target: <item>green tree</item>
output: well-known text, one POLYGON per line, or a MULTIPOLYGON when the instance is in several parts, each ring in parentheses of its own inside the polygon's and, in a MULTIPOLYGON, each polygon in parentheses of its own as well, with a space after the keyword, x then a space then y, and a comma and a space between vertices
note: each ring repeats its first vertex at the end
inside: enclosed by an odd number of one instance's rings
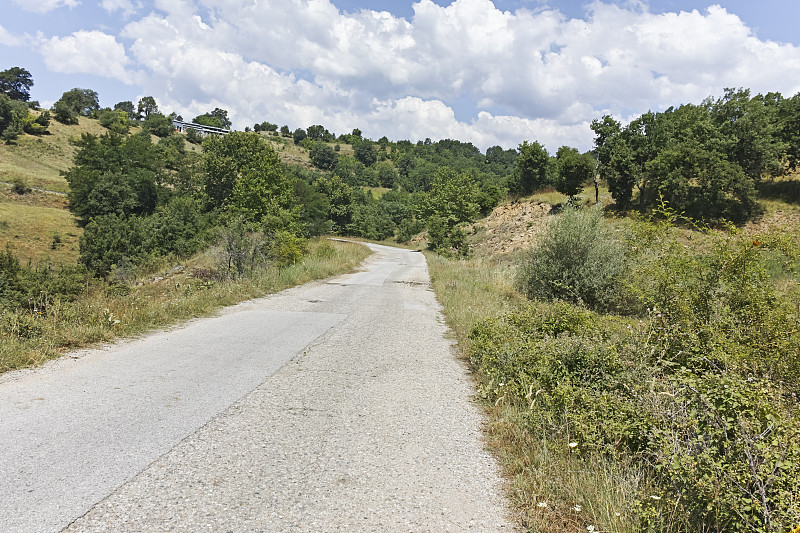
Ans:
POLYGON ((192 123, 199 124, 207 126, 219 128, 223 128, 222 121, 217 117, 211 116, 208 114, 204 114, 196 117, 192 119, 192 123))
POLYGON ((378 179, 381 187, 392 188, 396 185, 399 176, 396 170, 392 164, 387 162, 382 162, 378 168, 378 179))
POLYGON ((229 120, 227 111, 216 107, 214 110, 196 117, 192 121, 193 123, 225 129, 230 129, 231 125, 231 121, 229 120))
POLYGON ((312 125, 307 128, 307 137, 315 141, 322 141, 329 137, 330 133, 321 125, 312 125))
POLYGON ((519 147, 519 155, 516 159, 516 166, 511 180, 509 184, 509 189, 513 194, 524 195, 530 194, 548 184, 548 178, 547 173, 549 161, 549 156, 546 149, 542 145, 537 142, 529 143, 525 140, 519 147))
POLYGON ((113 109, 116 111, 122 111, 126 113, 128 120, 135 120, 138 118, 137 115, 136 110, 132 101, 122 101, 115 104, 113 109))
POLYGON ((735 90, 727 87, 724 95, 709 105, 710 111, 715 122, 723 135, 731 139, 726 155, 728 160, 738 164, 749 178, 755 182, 759 181, 764 174, 776 175, 780 173, 782 164, 781 158, 786 151, 786 146, 779 136, 779 124, 777 118, 777 106, 770 106, 768 100, 761 95, 751 98, 749 90, 743 89, 735 90))
POLYGON ((352 156, 346 154, 342 154, 337 157, 336 163, 332 173, 337 176, 350 186, 355 186, 364 185, 361 180, 363 173, 363 164, 355 160, 352 156))
POLYGON ((354 205, 351 223, 347 226, 346 230, 347 234, 373 240, 382 240, 387 239, 393 236, 395 231, 396 226, 387 213, 379 208, 377 204, 371 203, 354 205))
POLYGON ((487 164, 495 164, 510 168, 514 166, 519 155, 518 151, 512 149, 506 150, 497 145, 487 149, 485 156, 487 164))
POLYGON ((571 198, 575 197, 581 190, 583 186, 593 178, 596 166, 594 158, 589 154, 581 154, 577 149, 566 146, 563 146, 558 149, 556 157, 557 177, 554 185, 556 189, 563 194, 571 198))
POLYGON ((377 160, 377 154, 373 142, 369 140, 361 140, 353 143, 354 149, 354 155, 356 159, 366 166, 372 166, 377 160))
POLYGON ((13 67, 0 72, 0 92, 6 95, 13 100, 28 102, 30 98, 30 90, 34 83, 30 72, 23 68, 19 67, 13 67))
POLYGON ((80 140, 75 143, 78 149, 75 155, 74 164, 64 175, 70 187, 68 195, 70 211, 85 224, 94 217, 111 214, 122 217, 152 213, 157 205, 163 169, 158 152, 152 144, 149 135, 135 135, 125 138, 117 134, 109 133, 102 136, 83 134, 80 140))
POLYGON ((776 115, 776 120, 779 130, 777 134, 779 138, 784 144, 786 152, 786 157, 789 170, 795 171, 800 161, 800 92, 792 97, 785 99, 777 95, 776 102, 777 110, 776 115))
POLYGON ((605 148, 606 161, 599 171, 601 178, 605 180, 613 199, 620 208, 627 209, 631 204, 634 187, 640 184, 641 168, 636 164, 634 152, 623 136, 615 136, 607 141, 605 148))
POLYGON ((248 221, 259 222, 268 214, 278 209, 293 210, 295 206, 293 191, 293 177, 286 171, 277 154, 270 144, 256 133, 233 132, 224 136, 208 136, 203 143, 205 168, 205 189, 212 207, 231 210, 244 216, 248 221))
POLYGON ((170 135, 175 131, 171 120, 167 117, 160 113, 150 113, 144 121, 142 126, 144 131, 162 138, 170 135))
POLYGON ((280 131, 280 135, 283 137, 289 137, 293 136, 287 124, 283 126, 281 126, 280 131))
POLYGON ((54 103, 52 110, 54 118, 59 122, 66 125, 78 124, 78 115, 66 102, 59 100, 54 103))
POLYGON ((124 110, 115 110, 105 109, 99 113, 98 118, 100 125, 116 133, 123 134, 128 133, 130 125, 128 113, 124 110))
POLYGON ((328 218, 332 223, 332 231, 338 234, 342 234, 346 233, 348 227, 352 222, 354 210, 356 205, 360 205, 365 203, 366 199, 362 190, 358 187, 352 187, 342 180, 342 178, 334 173, 330 178, 324 177, 317 180, 315 184, 318 191, 327 197, 329 206, 328 218))
POLYGON ((306 138, 307 134, 305 130, 301 128, 297 128, 293 133, 292 136, 294 144, 297 145, 301 144, 306 138))
POLYGON ((137 109, 138 117, 136 118, 143 119, 147 119, 151 114, 160 112, 159 111, 157 104, 153 96, 146 96, 141 98, 138 102, 137 109))
POLYGON ((72 90, 66 91, 56 103, 54 109, 58 115, 59 111, 57 107, 60 101, 68 109, 77 115, 89 117, 95 117, 100 108, 98 93, 90 89, 73 88, 72 90))
POLYGON ((738 165, 727 160, 723 154, 706 149, 696 140, 688 139, 664 150, 647 165, 648 181, 656 192, 674 209, 696 218, 727 219, 738 223, 746 220, 758 212, 755 186, 738 165))
POLYGON ((420 206, 419 211, 420 218, 426 221, 429 231, 429 247, 433 250, 447 255, 455 251, 460 255, 466 255, 468 248, 465 235, 461 226, 475 219, 479 212, 479 206, 477 201, 478 193, 475 180, 468 173, 458 173, 448 167, 440 167, 434 177, 430 191, 420 206))
POLYGON ((232 123, 228 116, 228 111, 220 108, 216 108, 207 114, 207 115, 218 119, 222 125, 221 127, 227 129, 231 129, 232 123))
POLYGON ((595 133, 594 147, 598 162, 597 171, 601 179, 606 182, 613 199, 620 208, 628 208, 631 203, 634 187, 639 184, 639 174, 631 144, 626 140, 632 135, 628 132, 635 131, 635 126, 628 130, 624 134, 620 123, 607 114, 601 119, 595 119, 590 126, 595 133))
POLYGON ((96 92, 90 89, 83 89, 75 88, 63 93, 53 106, 55 112, 56 120, 65 124, 76 123, 77 119, 76 115, 87 117, 95 117, 100 109, 100 103, 96 92))
POLYGON ((4 141, 9 142, 17 138, 24 130, 25 119, 29 116, 29 111, 27 107, 23 102, 14 100, 4 94, 0 94, 0 136, 4 141))
POLYGON ((333 169, 337 161, 337 155, 333 148, 321 141, 315 141, 310 151, 310 158, 312 163, 318 168, 325 170, 329 170, 333 169))
POLYGON ((332 223, 328 217, 330 209, 330 203, 327 196, 305 181, 297 178, 294 182, 294 193, 299 209, 298 221, 304 228, 304 234, 311 236, 316 236, 326 234, 332 232, 332 223))
POLYGON ((186 156, 185 145, 185 136, 172 134, 160 139, 155 148, 159 155, 159 158, 165 168, 176 171, 180 171, 186 156))

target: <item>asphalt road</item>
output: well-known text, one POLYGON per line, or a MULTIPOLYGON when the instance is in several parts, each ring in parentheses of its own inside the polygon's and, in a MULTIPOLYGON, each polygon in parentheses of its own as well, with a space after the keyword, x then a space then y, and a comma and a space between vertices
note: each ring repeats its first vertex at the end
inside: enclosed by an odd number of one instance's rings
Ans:
POLYGON ((453 353, 422 254, 370 244, 374 252, 360 272, 310 284, 227 309, 221 315, 131 341, 61 359, 38 369, 0 376, 0 532, 93 531, 263 531, 267 532, 328 531, 512 531, 496 466, 482 445, 480 410, 471 403, 472 387, 464 368, 453 353))

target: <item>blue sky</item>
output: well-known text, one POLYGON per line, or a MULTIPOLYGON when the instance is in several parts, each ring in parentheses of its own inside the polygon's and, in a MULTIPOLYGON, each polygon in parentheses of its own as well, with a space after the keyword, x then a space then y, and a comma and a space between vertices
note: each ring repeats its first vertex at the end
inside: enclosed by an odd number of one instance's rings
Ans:
POLYGON ((376 0, 3 0, 3 16, 0 20, 0 69, 21 65, 31 71, 35 83, 31 97, 47 106, 72 87, 96 89, 104 106, 152 94, 164 112, 174 111, 188 118, 220 106, 228 110, 236 128, 267 120, 295 128, 321 123, 338 134, 358 127, 374 139, 385 134, 394 139, 453 138, 471 141, 483 149, 496 144, 513 148, 524 140, 539 140, 552 152, 564 143, 587 150, 591 145, 590 121, 608 112, 624 122, 645 111, 721 95, 724 87, 749 87, 755 92, 779 91, 788 96, 800 91, 800 39, 795 27, 800 17, 800 1, 768 1, 611 0, 590 2, 527 0, 423 0, 419 2, 376 0))

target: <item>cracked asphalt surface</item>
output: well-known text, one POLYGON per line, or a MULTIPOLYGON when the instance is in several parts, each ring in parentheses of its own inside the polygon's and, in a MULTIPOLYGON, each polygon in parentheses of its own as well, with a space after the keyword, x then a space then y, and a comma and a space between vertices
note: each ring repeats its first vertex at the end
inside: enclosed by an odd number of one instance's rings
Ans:
POLYGON ((281 532, 408 532, 515 531, 501 494, 502 481, 481 437, 481 411, 471 401, 474 390, 464 367, 453 352, 422 253, 369 244, 374 253, 356 273, 317 282, 229 308, 217 317, 193 321, 180 327, 58 361, 35 370, 13 372, 0 379, 0 532, 182 531, 281 532))

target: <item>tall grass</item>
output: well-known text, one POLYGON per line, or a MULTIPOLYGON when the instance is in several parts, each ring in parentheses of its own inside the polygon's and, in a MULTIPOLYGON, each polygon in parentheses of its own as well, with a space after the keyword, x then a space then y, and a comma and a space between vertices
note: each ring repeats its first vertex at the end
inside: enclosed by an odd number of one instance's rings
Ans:
MULTIPOLYGON (((568 441, 555 441, 550 437, 531 431, 530 411, 523 405, 482 394, 489 421, 487 432, 489 443, 508 479, 507 493, 527 530, 545 533, 568 532, 586 532, 588 527, 613 526, 612 531, 636 531, 631 513, 625 511, 632 508, 640 474, 634 465, 625 465, 599 457, 587 459, 572 452, 568 441)), ((523 295, 515 290, 516 269, 513 264, 485 257, 450 260, 426 251, 433 286, 461 352, 466 355, 471 349, 470 333, 479 324, 494 317, 527 309, 528 304, 523 295)), ((479 374, 479 388, 488 383, 479 374)))
POLYGON ((90 283, 75 301, 57 301, 49 305, 46 314, 32 310, 0 312, 0 372, 37 365, 56 357, 68 350, 139 334, 157 328, 169 326, 192 318, 206 316, 225 306, 352 270, 370 253, 366 247, 357 244, 316 239, 311 241, 306 257, 296 264, 280 268, 274 267, 258 271, 249 277, 223 282, 193 277, 191 272, 186 271, 137 285, 90 283))
POLYGON ((470 331, 480 322, 492 317, 519 309, 525 304, 525 298, 513 288, 517 270, 513 264, 486 257, 478 257, 449 259, 425 250, 425 253, 434 289, 448 319, 448 323, 464 353, 468 347, 470 331))

